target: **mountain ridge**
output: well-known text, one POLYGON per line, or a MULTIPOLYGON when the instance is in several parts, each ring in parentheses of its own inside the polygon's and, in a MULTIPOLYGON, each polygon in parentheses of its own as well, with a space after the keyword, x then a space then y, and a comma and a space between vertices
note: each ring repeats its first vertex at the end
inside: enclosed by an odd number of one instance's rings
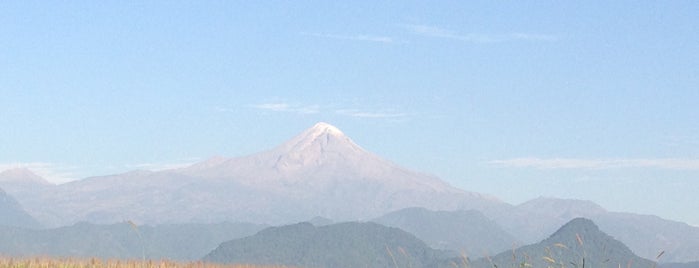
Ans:
POLYGON ((0 226, 0 254, 15 257, 21 256, 28 257, 38 256, 91 258, 96 257, 107 259, 136 259, 145 258, 157 260, 164 259, 183 261, 196 261, 214 249, 221 243, 231 239, 249 236, 266 227, 249 223, 184 224, 150 226, 146 225, 135 226, 128 222, 122 222, 103 225, 98 225, 85 222, 80 222, 72 225, 49 229, 33 230, 24 228, 0 226))

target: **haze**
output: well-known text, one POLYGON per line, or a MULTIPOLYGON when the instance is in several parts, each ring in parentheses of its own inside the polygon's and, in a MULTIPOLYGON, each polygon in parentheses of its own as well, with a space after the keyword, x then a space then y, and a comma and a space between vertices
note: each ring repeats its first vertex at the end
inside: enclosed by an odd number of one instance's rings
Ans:
POLYGON ((140 169, 157 170, 184 166, 216 156, 237 157, 272 148, 320 121, 332 123, 364 148, 407 168, 436 176, 459 188, 493 195, 515 204, 540 196, 592 200, 610 210, 652 214, 698 226, 699 154, 699 67, 699 4, 693 1, 588 3, 467 2, 434 3, 417 1, 340 3, 307 1, 288 3, 188 2, 73 2, 65 3, 10 1, 0 7, 0 170, 25 166, 55 183, 140 169))

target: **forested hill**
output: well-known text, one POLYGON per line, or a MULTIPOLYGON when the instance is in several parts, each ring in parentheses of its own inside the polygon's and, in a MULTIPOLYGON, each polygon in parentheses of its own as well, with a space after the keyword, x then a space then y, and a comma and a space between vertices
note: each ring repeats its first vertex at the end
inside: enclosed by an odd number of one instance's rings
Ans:
POLYGON ((432 249, 414 236, 397 228, 386 227, 375 223, 366 223, 349 222, 317 227, 309 223, 302 223, 280 227, 275 227, 264 230, 253 236, 235 240, 224 243, 203 259, 210 262, 224 263, 277 264, 312 268, 319 267, 349 268, 362 267, 429 267, 434 265, 437 259, 445 257, 445 252, 432 249))

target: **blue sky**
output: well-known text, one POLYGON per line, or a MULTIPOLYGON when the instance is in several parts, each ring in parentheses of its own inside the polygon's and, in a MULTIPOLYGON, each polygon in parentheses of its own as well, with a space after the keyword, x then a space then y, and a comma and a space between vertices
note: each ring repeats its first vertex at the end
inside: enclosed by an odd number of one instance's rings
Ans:
POLYGON ((518 203, 540 196, 590 199, 611 210, 654 214, 699 225, 699 107, 699 4, 695 1, 650 2, 470 1, 353 1, 346 3, 303 1, 286 2, 184 1, 4 1, 0 10, 0 169, 25 165, 56 182, 139 169, 160 169, 195 162, 215 155, 239 156, 269 149, 322 120, 337 126, 364 148, 409 168, 436 175, 461 188, 493 194, 508 202, 518 203))

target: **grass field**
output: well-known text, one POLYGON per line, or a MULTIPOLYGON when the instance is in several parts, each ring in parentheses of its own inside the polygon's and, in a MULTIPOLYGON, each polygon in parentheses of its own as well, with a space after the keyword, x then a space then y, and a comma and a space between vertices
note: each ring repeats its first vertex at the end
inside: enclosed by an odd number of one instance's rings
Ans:
POLYGON ((273 266, 251 265, 244 264, 226 265, 198 262, 183 263, 164 260, 157 261, 149 260, 145 261, 137 260, 103 260, 94 258, 90 259, 60 258, 38 257, 34 258, 22 258, 0 257, 0 268, 292 268, 288 266, 273 266))

